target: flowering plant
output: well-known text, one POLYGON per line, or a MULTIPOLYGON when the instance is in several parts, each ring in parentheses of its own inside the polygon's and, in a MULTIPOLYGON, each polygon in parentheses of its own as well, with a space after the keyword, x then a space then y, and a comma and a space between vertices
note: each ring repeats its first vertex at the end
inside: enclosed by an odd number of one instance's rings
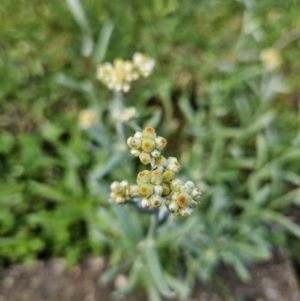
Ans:
MULTIPOLYGON (((169 157, 168 159, 161 155, 162 150, 166 147, 167 141, 164 137, 158 136, 155 131, 151 126, 147 126, 143 131, 138 131, 131 137, 127 138, 127 144, 131 150, 132 155, 139 158, 142 164, 146 165, 151 164, 152 169, 139 172, 137 176, 137 185, 129 185, 128 181, 117 182, 113 182, 110 187, 111 191, 110 196, 110 200, 120 205, 130 202, 141 203, 141 207, 146 208, 156 208, 164 204, 171 213, 187 217, 192 213, 193 209, 198 203, 202 194, 199 188, 191 181, 184 182, 175 177, 181 167, 176 157, 169 157)), ((125 61, 121 59, 116 59, 113 65, 107 62, 98 67, 97 78, 105 84, 110 89, 118 93, 130 91, 130 83, 142 76, 146 77, 150 75, 155 64, 154 59, 145 54, 137 52, 133 56, 133 61, 125 61)), ((120 97, 120 94, 116 94, 116 98, 122 102, 123 98, 120 97)))
MULTIPOLYGON (((199 203, 202 193, 193 181, 183 181, 176 177, 182 167, 176 157, 165 157, 161 154, 167 145, 167 139, 158 135, 153 127, 147 126, 141 130, 139 126, 135 124, 136 131, 133 136, 129 137, 126 142, 131 154, 139 159, 142 164, 152 168, 140 171, 137 175, 136 184, 130 185, 127 180, 111 182, 109 200, 113 203, 118 205, 131 204, 141 212, 151 214, 151 220, 146 237, 140 237, 138 243, 139 247, 136 251, 137 260, 135 259, 130 273, 134 280, 128 281, 136 281, 136 273, 142 275, 148 284, 153 280, 161 294, 169 297, 174 295, 164 277, 156 246, 156 240, 157 226, 165 223, 170 215, 188 217, 199 203), (145 256, 146 264, 143 269, 139 259, 145 256)), ((98 69, 97 78, 114 92, 113 110, 112 115, 116 123, 116 131, 120 141, 125 144, 124 125, 126 109, 123 100, 123 92, 129 92, 132 82, 142 77, 146 77, 150 75, 155 64, 154 59, 145 54, 135 53, 132 61, 125 61, 121 59, 115 59, 114 64, 104 63, 98 69)), ((124 222, 124 228, 131 228, 128 221, 121 218, 124 222)), ((118 292, 128 290, 127 285, 118 292)), ((131 231, 136 232, 133 227, 131 231)), ((122 214, 117 210, 118 215, 122 214)), ((133 245, 137 243, 132 241, 133 245)))

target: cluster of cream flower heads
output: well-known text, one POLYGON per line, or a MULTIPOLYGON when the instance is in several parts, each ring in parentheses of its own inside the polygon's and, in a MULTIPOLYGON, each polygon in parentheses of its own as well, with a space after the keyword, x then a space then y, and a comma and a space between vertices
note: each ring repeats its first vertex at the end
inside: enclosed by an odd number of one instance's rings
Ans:
POLYGON ((194 207, 198 204, 202 194, 199 188, 191 181, 183 182, 174 176, 179 172, 181 167, 176 158, 174 157, 165 158, 161 153, 167 143, 166 139, 157 135, 152 127, 147 126, 142 132, 136 132, 135 135, 127 140, 127 144, 131 148, 131 152, 134 156, 139 157, 141 162, 145 165, 151 163, 152 169, 139 172, 137 176, 137 185, 131 185, 126 181, 111 183, 111 187, 110 199, 117 204, 123 204, 137 197, 141 198, 141 203, 144 208, 155 208, 164 204, 173 215, 190 216, 194 207))
POLYGON ((138 52, 134 54, 132 60, 115 59, 113 64, 107 62, 103 64, 98 68, 97 73, 97 78, 107 86, 110 90, 128 92, 131 86, 131 82, 137 80, 141 77, 147 77, 151 74, 153 69, 155 65, 155 60, 147 55, 138 52))
POLYGON ((274 71, 279 68, 282 63, 282 58, 278 49, 272 48, 267 48, 262 51, 260 55, 260 60, 265 69, 270 72, 274 71))

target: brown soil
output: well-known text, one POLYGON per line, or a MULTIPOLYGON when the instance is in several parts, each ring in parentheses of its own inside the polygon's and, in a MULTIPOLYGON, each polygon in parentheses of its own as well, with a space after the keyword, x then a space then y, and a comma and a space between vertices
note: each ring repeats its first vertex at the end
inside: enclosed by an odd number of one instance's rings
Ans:
POLYGON ((232 270, 228 268, 223 269, 220 273, 220 275, 224 283, 231 295, 236 298, 233 300, 254 301, 300 301, 300 296, 297 278, 291 262, 278 257, 274 261, 267 262, 253 265, 249 267, 251 277, 251 281, 248 283, 244 283, 240 281, 232 270))
MULTIPOLYGON (((112 293, 117 285, 121 285, 126 278, 120 275, 115 283, 108 286, 104 286, 99 283, 99 277, 105 268, 105 259, 100 258, 89 258, 83 261, 80 265, 67 269, 63 259, 57 259, 47 262, 36 262, 32 267, 27 267, 16 265, 4 271, 0 274, 0 301, 113 301, 118 300, 135 301, 148 300, 146 295, 143 291, 138 290, 125 297, 116 299, 112 293)), ((220 268, 220 277, 221 281, 224 285, 222 292, 220 292, 220 287, 211 289, 212 286, 208 287, 200 284, 196 286, 195 292, 194 296, 187 300, 192 301, 231 301, 235 300, 242 301, 300 301, 300 295, 294 271, 289 261, 281 260, 277 259, 269 262, 250 266, 250 272, 252 276, 252 280, 248 283, 241 283, 231 269, 224 267, 220 268)))

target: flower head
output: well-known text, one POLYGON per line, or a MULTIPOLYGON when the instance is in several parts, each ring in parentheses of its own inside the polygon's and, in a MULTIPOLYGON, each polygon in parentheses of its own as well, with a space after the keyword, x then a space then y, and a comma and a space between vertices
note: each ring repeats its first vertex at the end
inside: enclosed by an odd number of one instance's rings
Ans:
POLYGON ((142 76, 147 77, 151 74, 155 65, 155 60, 147 55, 137 52, 133 54, 133 62, 135 66, 139 72, 142 76))
POLYGON ((160 162, 164 164, 168 163, 165 158, 161 156, 161 152, 167 143, 166 139, 162 137, 158 137, 153 127, 148 126, 141 132, 136 132, 133 137, 129 137, 127 140, 127 144, 131 149, 131 153, 135 156, 139 156, 142 163, 146 165, 150 163, 152 158, 154 158, 156 163, 160 162))
POLYGON ((127 193, 128 192, 129 184, 127 181, 118 182, 116 181, 112 183, 110 187, 111 191, 110 196, 110 200, 120 205, 121 204, 123 204, 130 200, 130 198, 127 193))
POLYGON ((141 76, 146 77, 150 75, 154 67, 155 63, 154 59, 145 54, 135 53, 133 56, 133 60, 124 60, 120 58, 115 59, 113 64, 107 62, 103 64, 98 68, 97 73, 97 78, 107 86, 110 90, 126 92, 130 90, 131 86, 131 82, 138 80, 141 76))
POLYGON ((80 111, 78 118, 78 121, 80 128, 85 129, 87 129, 97 124, 98 120, 97 116, 96 116, 95 112, 89 109, 84 110, 80 111))
POLYGON ((282 63, 282 59, 278 50, 273 48, 269 48, 263 50, 260 55, 260 60, 263 65, 266 69, 268 71, 273 71, 277 69, 281 64, 282 63))
POLYGON ((147 126, 141 132, 137 131, 133 136, 128 138, 127 143, 130 148, 133 155, 139 158, 144 165, 151 163, 152 169, 139 172, 137 176, 137 185, 127 186, 125 191, 118 182, 114 182, 111 187, 112 191, 110 198, 121 204, 127 201, 127 197, 131 198, 140 197, 142 208, 156 208, 164 204, 173 215, 186 217, 190 216, 194 209, 199 203, 202 193, 196 186, 194 182, 190 181, 183 182, 174 176, 180 171, 180 165, 176 157, 170 157, 167 159, 163 156, 159 154, 167 144, 167 139, 157 135, 153 127, 147 126))

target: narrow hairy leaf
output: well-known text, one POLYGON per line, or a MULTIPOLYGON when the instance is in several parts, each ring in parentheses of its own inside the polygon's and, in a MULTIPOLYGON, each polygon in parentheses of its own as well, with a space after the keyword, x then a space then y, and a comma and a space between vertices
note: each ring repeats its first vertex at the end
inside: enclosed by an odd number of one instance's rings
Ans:
POLYGON ((161 293, 163 295, 167 297, 173 297, 175 293, 171 291, 167 283, 163 273, 163 268, 160 263, 159 258, 155 244, 153 240, 148 240, 146 243, 145 249, 145 253, 146 265, 149 270, 155 284, 161 293))

